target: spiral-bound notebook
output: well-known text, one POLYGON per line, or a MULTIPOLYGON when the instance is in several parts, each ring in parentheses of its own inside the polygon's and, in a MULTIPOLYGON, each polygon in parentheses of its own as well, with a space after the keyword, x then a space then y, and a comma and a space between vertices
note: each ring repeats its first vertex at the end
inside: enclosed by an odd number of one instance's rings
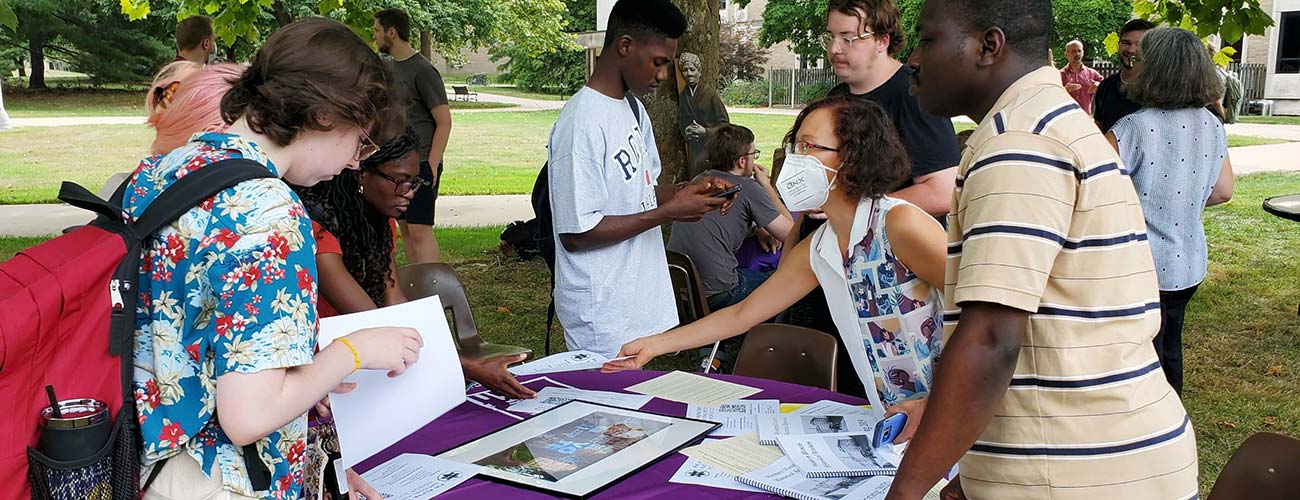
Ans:
POLYGON ((739 482, 787 497, 802 500, 884 500, 892 481, 892 476, 873 476, 810 478, 788 458, 783 458, 766 467, 735 478, 739 482))
POLYGON ((776 441, 785 455, 809 478, 826 477, 882 476, 893 476, 901 459, 891 446, 872 448, 870 434, 860 433, 847 433, 776 436, 776 441))

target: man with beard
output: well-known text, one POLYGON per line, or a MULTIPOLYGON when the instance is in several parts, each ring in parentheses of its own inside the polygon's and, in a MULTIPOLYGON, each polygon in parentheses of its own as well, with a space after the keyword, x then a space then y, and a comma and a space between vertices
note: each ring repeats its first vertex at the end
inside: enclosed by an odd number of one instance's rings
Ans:
POLYGON ((1139 42, 1147 31, 1155 27, 1152 22, 1142 19, 1133 19, 1125 24, 1121 30, 1119 46, 1119 60, 1122 68, 1120 72, 1105 78, 1099 85, 1093 98, 1093 117, 1101 132, 1108 132, 1121 118, 1139 110, 1141 106, 1127 98, 1122 89, 1123 84, 1134 77, 1140 63, 1139 42))
POLYGON ((395 79, 405 84, 410 101, 407 111, 407 123, 416 131, 421 158, 420 177, 433 187, 417 189, 408 210, 398 222, 406 255, 410 263, 441 262, 439 245, 433 231, 436 203, 443 167, 443 159, 452 126, 450 109, 443 80, 434 66, 410 45, 411 18, 404 12, 396 9, 385 9, 374 14, 374 41, 380 52, 393 57, 390 66, 395 79))

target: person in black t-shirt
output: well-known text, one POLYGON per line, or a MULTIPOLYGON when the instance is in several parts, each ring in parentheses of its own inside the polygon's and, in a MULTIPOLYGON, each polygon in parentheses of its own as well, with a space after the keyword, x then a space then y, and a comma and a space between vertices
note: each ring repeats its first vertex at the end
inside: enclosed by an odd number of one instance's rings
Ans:
MULTIPOLYGON (((831 0, 828 5, 827 28, 822 40, 835 73, 844 82, 830 90, 829 94, 845 94, 873 101, 884 109, 892 121, 911 160, 911 176, 889 196, 905 200, 919 207, 942 221, 949 211, 960 155, 952 122, 948 119, 932 116, 921 111, 917 99, 908 92, 912 69, 891 56, 906 45, 898 9, 892 0, 831 0)), ((837 330, 831 320, 822 290, 817 288, 789 310, 788 322, 834 334, 837 330)), ((794 220, 800 231, 790 231, 783 248, 792 248, 824 222, 814 214, 802 214, 794 220)), ((839 392, 861 396, 865 394, 860 379, 850 370, 841 370, 838 385, 839 392)), ((841 359, 847 359, 848 353, 837 334, 841 359)))
POLYGON ((1119 56, 1121 71, 1106 78, 1100 83, 1093 98, 1093 116, 1100 130, 1104 133, 1109 131, 1121 118, 1139 110, 1142 106, 1127 98, 1122 89, 1124 82, 1132 79, 1140 63, 1139 42, 1146 32, 1156 26, 1152 22, 1141 19, 1135 19, 1126 23, 1121 30, 1119 46, 1119 56))

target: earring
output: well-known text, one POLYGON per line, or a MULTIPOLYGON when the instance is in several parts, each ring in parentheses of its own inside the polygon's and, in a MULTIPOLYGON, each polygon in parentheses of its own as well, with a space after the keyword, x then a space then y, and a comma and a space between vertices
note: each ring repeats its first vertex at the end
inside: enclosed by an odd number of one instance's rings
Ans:
POLYGON ((358 193, 363 194, 364 194, 364 184, 360 185, 359 184, 358 193))

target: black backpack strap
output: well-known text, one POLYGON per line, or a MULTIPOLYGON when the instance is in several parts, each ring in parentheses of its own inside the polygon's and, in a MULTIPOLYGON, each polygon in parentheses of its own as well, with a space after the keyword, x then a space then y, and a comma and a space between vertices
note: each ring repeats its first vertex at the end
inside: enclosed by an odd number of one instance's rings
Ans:
POLYGON ((641 121, 640 108, 637 103, 637 99, 630 93, 625 95, 625 99, 630 107, 639 127, 641 121))
MULTIPOLYGON (((265 165, 251 159, 235 158, 215 162, 189 173, 164 190, 132 225, 134 241, 129 242, 135 252, 139 252, 138 246, 141 241, 177 219, 199 204, 225 190, 247 180, 276 177, 265 165)), ((255 443, 242 447, 245 464, 251 485, 255 491, 269 490, 271 481, 271 472, 260 459, 255 443)), ((114 344, 129 343, 134 333, 134 300, 129 300, 129 314, 124 314, 122 320, 114 322, 114 344)), ((125 398, 131 398, 131 387, 134 366, 129 356, 124 356, 122 361, 123 371, 123 390, 125 398)), ((165 463, 159 462, 146 482, 146 487, 154 479, 165 463)), ((125 188, 121 188, 112 197, 120 203, 125 188)), ((130 272, 139 267, 129 266, 123 271, 130 272)), ((134 298, 134 293, 127 293, 123 298, 134 298)))
POLYGON ((186 175, 164 190, 133 224, 137 234, 141 238, 147 237, 178 218, 203 201, 246 180, 274 177, 267 167, 256 161, 242 158, 222 160, 205 166, 186 175))

